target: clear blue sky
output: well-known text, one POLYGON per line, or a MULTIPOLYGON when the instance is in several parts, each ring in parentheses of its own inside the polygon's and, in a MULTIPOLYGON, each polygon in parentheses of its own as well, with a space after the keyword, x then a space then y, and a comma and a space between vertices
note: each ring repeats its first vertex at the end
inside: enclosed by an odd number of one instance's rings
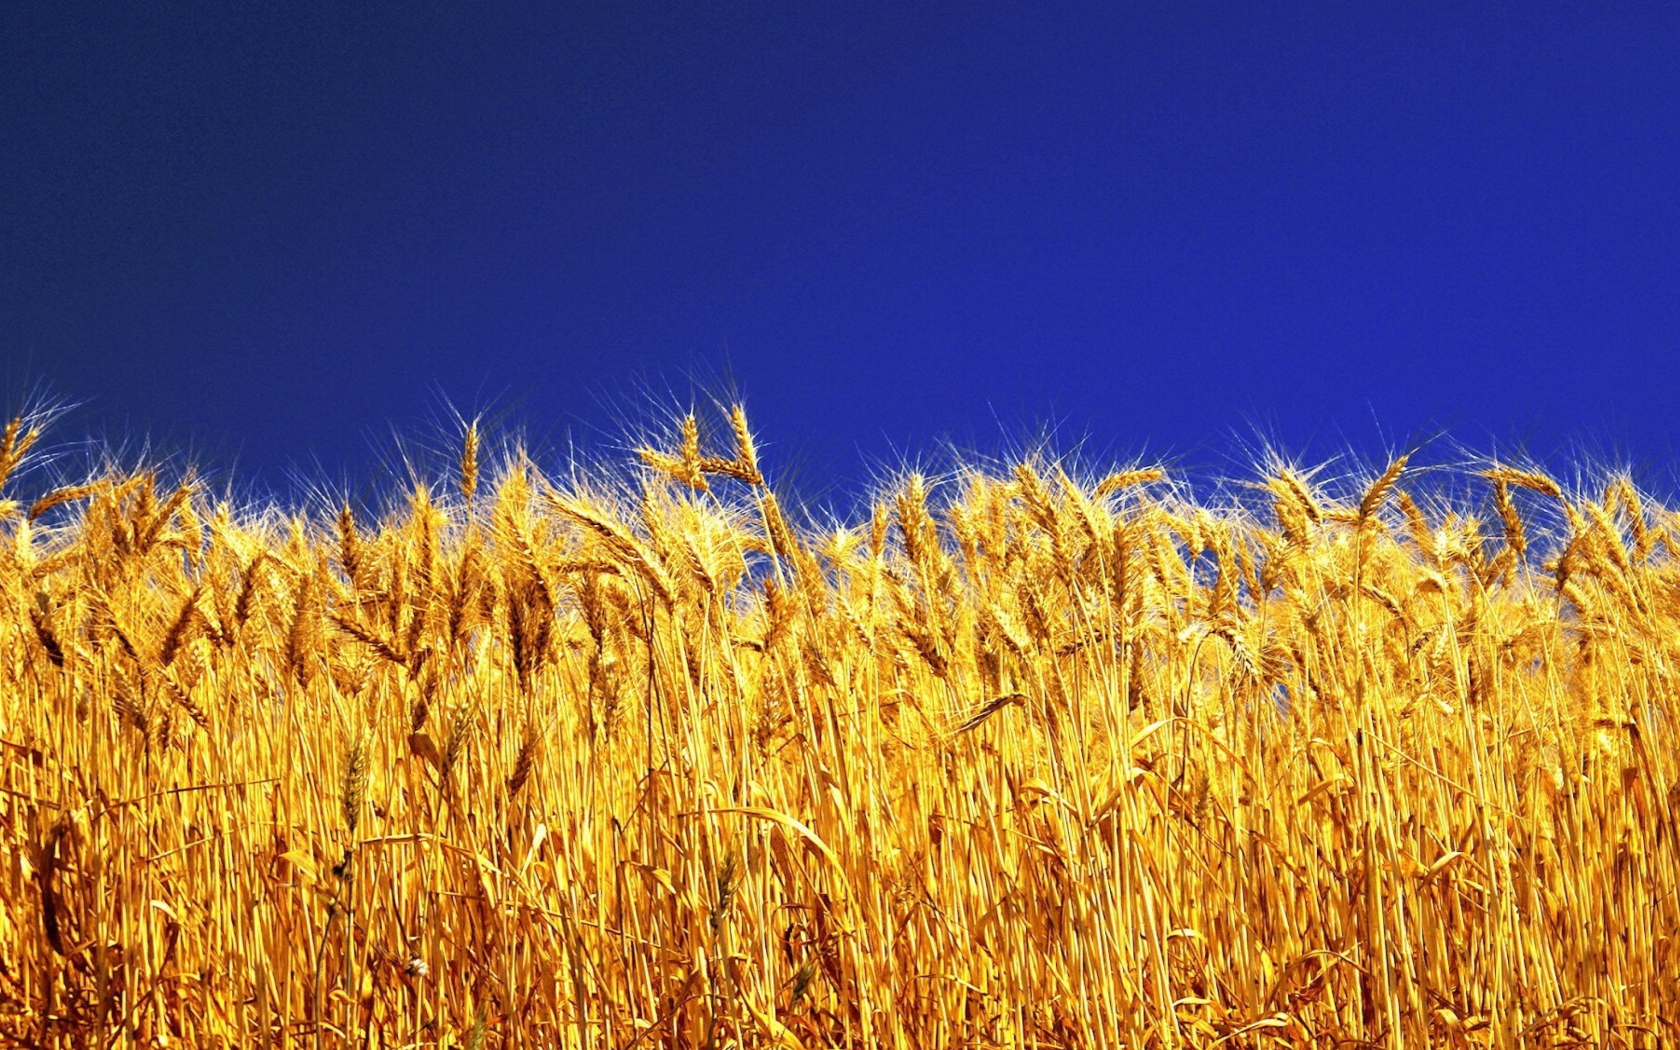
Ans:
POLYGON ((13 399, 32 380, 82 405, 71 428, 206 448, 274 484, 294 465, 356 472, 369 462, 369 440, 438 417, 439 391, 461 408, 503 407, 538 434, 608 433, 642 381, 687 396, 689 374, 734 376, 774 451, 817 477, 852 477, 945 437, 984 448, 1047 419, 1113 450, 1224 448, 1257 425, 1292 445, 1399 442, 1438 426, 1475 447, 1522 438, 1543 454, 1578 439, 1667 467, 1680 414, 1680 12, 1671 4, 1380 5, 684 3, 540 4, 86 4, 16 0, 0 7, 0 377, 13 399))

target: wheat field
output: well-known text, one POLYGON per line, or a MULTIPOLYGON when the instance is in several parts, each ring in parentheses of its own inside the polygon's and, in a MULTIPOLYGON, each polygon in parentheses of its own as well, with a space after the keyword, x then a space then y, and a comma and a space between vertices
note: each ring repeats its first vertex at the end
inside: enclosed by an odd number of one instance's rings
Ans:
POLYGON ((475 425, 451 464, 376 515, 242 506, 156 468, 113 468, 26 492, 37 420, 14 420, 0 450, 0 1044, 39 1047, 1180 1047, 1665 1046, 1680 1040, 1676 689, 1680 660, 1680 517, 1614 474, 1568 485, 1496 460, 1421 471, 1404 459, 1332 478, 1273 461, 1198 498, 1187 480, 1146 463, 1103 475, 1041 455, 898 478, 851 527, 818 527, 765 477, 738 406, 705 429, 691 416, 640 455, 551 478, 515 449, 483 454, 475 425))

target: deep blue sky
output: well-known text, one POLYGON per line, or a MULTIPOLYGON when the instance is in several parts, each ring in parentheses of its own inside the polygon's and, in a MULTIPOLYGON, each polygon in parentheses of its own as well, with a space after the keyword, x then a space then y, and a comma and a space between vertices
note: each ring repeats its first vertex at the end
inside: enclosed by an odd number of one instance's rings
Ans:
POLYGON ((687 397, 689 375, 733 375, 776 454, 818 476, 850 477, 946 438, 986 448, 1048 419, 1113 450, 1229 448, 1232 433, 1375 447, 1439 425, 1473 446, 1526 438, 1541 453, 1576 440, 1666 462, 1680 424, 1680 13, 1670 4, 1375 5, 873 5, 800 2, 495 6, 447 4, 82 4, 18 0, 0 6, 0 376, 14 400, 30 380, 83 404, 73 426, 237 455, 241 474, 279 484, 290 466, 366 469, 370 439, 438 417, 439 391, 461 408, 507 407, 536 434, 610 434, 642 382, 687 397))

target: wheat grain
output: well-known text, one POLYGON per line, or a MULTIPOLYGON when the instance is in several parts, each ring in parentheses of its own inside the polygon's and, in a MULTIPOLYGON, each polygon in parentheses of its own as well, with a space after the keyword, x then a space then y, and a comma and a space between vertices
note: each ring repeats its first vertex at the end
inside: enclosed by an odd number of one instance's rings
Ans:
POLYGON ((1523 488, 1556 499, 1563 499, 1563 493, 1555 482, 1541 473, 1520 470, 1505 466, 1497 466, 1481 472, 1483 477, 1495 482, 1501 482, 1523 488))
POLYGON ((1408 464, 1409 456, 1403 455, 1393 461, 1365 492, 1359 504, 1356 521, 1361 527, 1374 518, 1375 514, 1385 501, 1408 464))

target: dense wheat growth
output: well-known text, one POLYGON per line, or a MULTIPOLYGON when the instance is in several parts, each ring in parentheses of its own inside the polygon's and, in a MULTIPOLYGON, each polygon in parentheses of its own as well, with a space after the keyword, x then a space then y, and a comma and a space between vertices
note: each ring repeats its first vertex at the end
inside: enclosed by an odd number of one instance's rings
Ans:
POLYGON ((1680 519, 1616 477, 1584 489, 1498 463, 1422 477, 1402 459, 1342 485, 1281 464, 1198 501, 1184 481, 1147 466, 1105 476, 1070 473, 1049 457, 901 479, 855 527, 818 530, 775 496, 739 409, 709 433, 691 419, 638 462, 552 479, 516 453, 482 459, 475 428, 447 482, 417 485, 385 515, 255 512, 145 469, 114 470, 50 491, 24 491, 34 427, 14 422, 0 453, 0 699, 0 1038, 31 1046, 894 1047, 1654 1046, 1680 1041, 1680 881, 1675 704, 1680 658, 1680 519))

